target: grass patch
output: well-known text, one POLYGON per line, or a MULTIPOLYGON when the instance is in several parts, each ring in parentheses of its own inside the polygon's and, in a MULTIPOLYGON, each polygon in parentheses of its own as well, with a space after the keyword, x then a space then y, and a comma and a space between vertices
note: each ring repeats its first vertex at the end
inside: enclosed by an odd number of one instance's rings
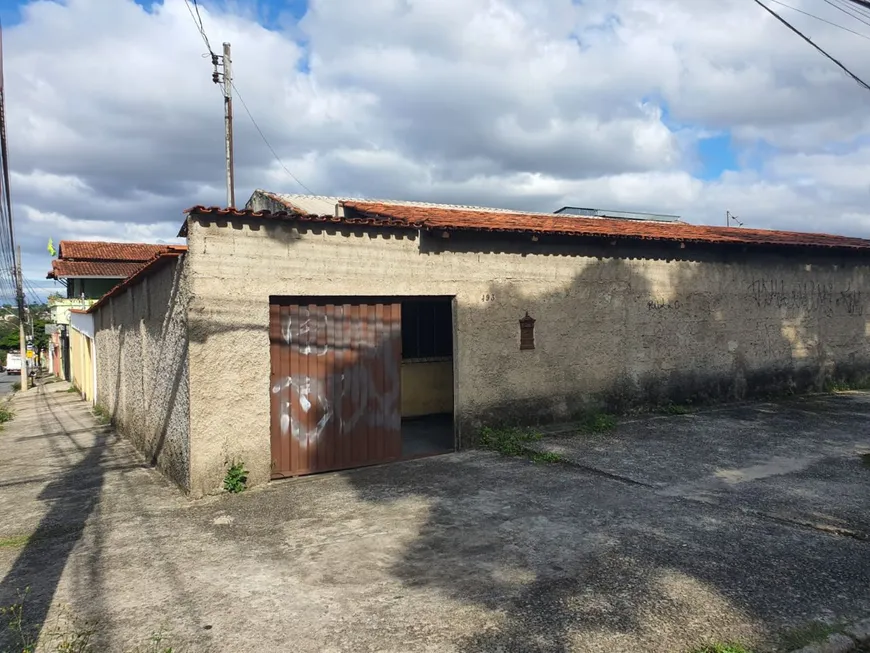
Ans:
POLYGON ((102 425, 106 425, 111 424, 112 420, 111 414, 101 405, 97 404, 92 410, 94 416, 97 422, 102 425))
POLYGON ((870 376, 851 381, 839 380, 828 380, 824 383, 823 390, 832 393, 865 390, 870 389, 870 376))
POLYGON ((685 415, 691 413, 692 409, 688 406, 680 404, 669 403, 658 408, 658 412, 668 415, 685 415))
POLYGON ((19 548, 28 544, 31 537, 30 535, 18 535, 14 536, 4 537, 0 538, 0 548, 19 548))
POLYGON ((68 393, 80 393, 79 389, 73 384, 71 384, 69 388, 65 391, 68 393))
POLYGON ((12 384, 12 388, 13 392, 16 392, 21 390, 21 381, 17 381, 12 384))
POLYGON ((0 407, 0 424, 2 424, 12 420, 14 416, 14 412, 4 406, 5 407, 0 407))
POLYGON ((617 419, 615 415, 607 413, 591 413, 579 421, 579 427, 582 432, 589 433, 603 433, 614 429, 617 425, 617 419))
MULTIPOLYGON (((57 606, 56 615, 51 623, 40 624, 31 622, 29 618, 28 604, 29 588, 18 592, 18 600, 13 604, 0 607, 0 637, 9 648, 3 648, 4 653, 96 653, 103 650, 96 647, 93 641, 99 632, 99 624, 95 622, 85 622, 76 617, 63 605, 57 606)), ((163 631, 158 631, 149 638, 148 644, 125 650, 129 653, 181 653, 169 645, 163 631)))
POLYGON ((838 624, 833 624, 820 621, 813 621, 785 632, 781 637, 780 645, 787 650, 793 650, 802 648, 810 644, 820 642, 824 640, 829 636, 842 630, 842 625, 838 624))
POLYGON ((568 461, 562 454, 547 451, 543 452, 534 451, 530 455, 531 462, 540 463, 560 463, 568 461))
POLYGON ((529 443, 540 441, 543 436, 540 432, 528 428, 516 427, 497 428, 485 427, 479 433, 479 444, 481 448, 495 451, 506 456, 524 456, 534 452, 528 447, 529 443))
POLYGON ((752 651, 737 643, 715 643, 692 649, 691 653, 752 653, 752 651))

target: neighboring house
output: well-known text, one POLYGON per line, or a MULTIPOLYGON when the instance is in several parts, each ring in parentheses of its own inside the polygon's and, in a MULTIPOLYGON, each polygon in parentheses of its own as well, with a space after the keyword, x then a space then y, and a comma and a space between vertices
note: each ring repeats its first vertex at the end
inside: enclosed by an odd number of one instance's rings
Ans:
POLYGON ((98 402, 115 417, 119 429, 171 478, 194 496, 219 491, 228 465, 243 462, 252 485, 283 477, 406 459, 470 445, 481 425, 564 420, 593 411, 801 391, 870 375, 870 239, 562 214, 536 214, 472 207, 282 195, 256 191, 245 209, 191 208, 180 235, 187 238, 189 251, 164 253, 92 306, 97 357, 98 402))
POLYGON ((50 323, 58 327, 51 335, 49 357, 52 362, 53 373, 67 380, 71 380, 70 360, 70 310, 75 309, 86 309, 115 286, 134 273, 156 255, 166 251, 173 246, 138 243, 123 243, 63 240, 58 247, 58 257, 52 261, 52 269, 46 276, 63 284, 66 289, 65 296, 53 296, 49 298, 50 323))

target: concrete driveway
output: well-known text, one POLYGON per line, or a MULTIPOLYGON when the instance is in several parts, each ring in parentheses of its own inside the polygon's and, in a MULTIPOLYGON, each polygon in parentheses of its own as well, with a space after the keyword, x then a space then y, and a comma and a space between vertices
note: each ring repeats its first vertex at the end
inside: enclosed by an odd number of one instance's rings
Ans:
POLYGON ((85 408, 73 395, 44 388, 14 399, 18 415, 0 434, 0 558, 0 604, 8 604, 23 587, 31 587, 24 605, 31 625, 73 630, 93 620, 95 651, 134 651, 158 631, 174 651, 586 651, 684 651, 711 638, 771 646, 782 632, 816 619, 853 619, 870 614, 870 528, 865 508, 870 498, 870 472, 858 455, 870 451, 870 395, 853 394, 624 423, 607 436, 554 437, 539 444, 569 457, 568 464, 540 464, 474 451, 388 466, 280 482, 239 495, 189 502, 145 465, 123 440, 94 428, 85 408), (16 547, 15 535, 34 535, 16 547))

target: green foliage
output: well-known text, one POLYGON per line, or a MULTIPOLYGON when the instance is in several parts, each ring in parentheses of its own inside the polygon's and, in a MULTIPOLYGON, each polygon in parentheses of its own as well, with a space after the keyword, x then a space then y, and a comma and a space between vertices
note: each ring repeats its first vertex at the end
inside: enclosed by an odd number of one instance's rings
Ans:
POLYGON ((3 630, 6 640, 15 647, 9 651, 25 653, 35 653, 38 635, 38 630, 27 624, 24 614, 24 602, 30 591, 27 587, 24 592, 18 591, 19 601, 7 606, 0 606, 0 617, 3 621, 3 630))
POLYGON ((17 535, 15 536, 4 537, 0 538, 0 549, 5 548, 21 548, 29 543, 31 536, 29 535, 17 535))
POLYGON ((233 462, 229 467, 225 476, 223 485, 225 490, 230 493, 240 493, 246 489, 248 475, 248 471, 244 467, 244 463, 240 461, 238 462, 233 462))
POLYGON ((0 424, 2 424, 12 420, 14 416, 14 412, 4 405, 0 409, 0 424))
POLYGON ((579 421, 580 430, 587 433, 600 433, 612 430, 617 426, 617 419, 614 415, 607 413, 591 413, 579 421))
POLYGON ((80 392, 77 386, 73 383, 72 383, 68 389, 65 391, 68 393, 80 393, 80 392))
POLYGON ((16 381, 12 384, 12 388, 13 392, 16 392, 21 390, 21 382, 16 381))
POLYGON ((531 454, 530 459, 536 463, 558 463, 565 462, 568 460, 561 454, 554 452, 544 451, 546 452, 535 452, 531 454))
POLYGON ((112 417, 110 413, 101 405, 97 404, 92 410, 97 422, 102 425, 109 425, 112 421, 112 417))
POLYGON ((685 405, 669 403, 659 407, 659 412, 670 415, 685 415, 691 413, 691 408, 685 405))
POLYGON ((552 452, 542 452, 532 449, 528 444, 542 440, 543 436, 540 432, 527 428, 516 427, 498 428, 485 427, 479 432, 478 443, 481 448, 497 452, 505 456, 526 457, 534 463, 551 463, 564 462, 565 458, 560 454, 552 452))
POLYGON ((507 456, 524 456, 534 452, 526 445, 541 440, 543 435, 539 432, 526 428, 516 427, 498 428, 484 427, 480 432, 478 440, 481 448, 491 450, 507 456))
MULTIPOLYGON (((28 306, 33 323, 34 349, 38 352, 48 349, 49 337, 45 332, 45 326, 49 318, 46 305, 38 304, 28 306)), ((9 320, 0 320, 0 352, 4 365, 6 354, 10 351, 19 352, 19 323, 17 318, 9 320)))
POLYGON ((870 375, 849 381, 828 379, 824 382, 823 390, 830 393, 866 390, 870 389, 870 375))

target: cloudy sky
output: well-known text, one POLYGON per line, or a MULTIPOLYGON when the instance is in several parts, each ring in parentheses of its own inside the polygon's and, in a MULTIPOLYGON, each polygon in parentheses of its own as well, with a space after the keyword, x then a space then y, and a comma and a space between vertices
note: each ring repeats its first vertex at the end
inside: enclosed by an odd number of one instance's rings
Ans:
MULTIPOLYGON (((548 211, 567 205, 674 213, 694 223, 723 224, 728 209, 750 227, 821 231, 870 236, 870 94, 750 0, 199 0, 202 23, 213 48, 232 42, 236 87, 283 165, 269 151, 239 102, 236 106, 237 203, 242 204, 256 186, 280 192, 306 192, 293 177, 317 194, 440 201, 548 211)), ((47 238, 172 241, 188 205, 225 203, 222 102, 203 43, 185 0, 68 0, 64 2, 0 0, 14 210, 26 275, 38 290, 49 288, 47 238)), ((870 81, 870 10, 863 15, 845 0, 763 0, 864 79, 870 81), (836 24, 831 25, 794 10, 799 9, 836 24)))

